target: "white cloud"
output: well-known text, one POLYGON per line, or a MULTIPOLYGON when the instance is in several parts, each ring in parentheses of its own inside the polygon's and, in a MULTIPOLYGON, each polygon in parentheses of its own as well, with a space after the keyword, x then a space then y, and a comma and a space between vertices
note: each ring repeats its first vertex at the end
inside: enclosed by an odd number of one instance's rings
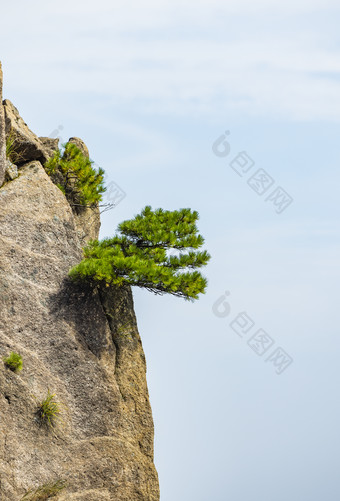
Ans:
POLYGON ((21 87, 52 94, 58 91, 70 93, 79 91, 106 95, 111 101, 131 103, 144 110, 172 113, 199 113, 217 116, 235 111, 258 115, 276 115, 296 119, 340 119, 340 64, 339 49, 327 46, 329 34, 304 21, 304 13, 311 15, 316 9, 324 13, 326 8, 337 8, 336 2, 332 0, 322 4, 319 0, 277 3, 272 0, 263 0, 253 3, 248 0, 233 1, 226 4, 220 0, 188 2, 184 6, 177 0, 170 2, 109 2, 102 0, 95 2, 67 2, 62 0, 53 4, 33 2, 37 15, 28 23, 26 16, 32 12, 32 4, 23 6, 21 11, 14 13, 14 6, 6 6, 8 19, 15 15, 17 36, 13 37, 11 23, 5 23, 1 34, 7 86, 16 89, 21 87), (269 19, 263 23, 263 9, 269 19), (283 24, 278 24, 281 15, 283 24))

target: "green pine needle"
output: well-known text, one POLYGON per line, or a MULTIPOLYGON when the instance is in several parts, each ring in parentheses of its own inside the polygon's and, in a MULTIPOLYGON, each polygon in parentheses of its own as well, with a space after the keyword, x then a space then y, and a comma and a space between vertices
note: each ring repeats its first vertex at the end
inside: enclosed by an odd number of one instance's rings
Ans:
POLYGON ((75 281, 88 281, 95 285, 112 285, 120 286, 125 284, 144 288, 157 294, 170 294, 190 300, 198 299, 199 294, 204 293, 207 285, 207 280, 196 270, 206 265, 210 259, 210 255, 205 251, 198 250, 204 243, 203 237, 199 235, 196 223, 199 217, 198 213, 189 209, 181 209, 177 211, 168 211, 161 209, 152 210, 148 205, 134 219, 122 222, 118 227, 118 234, 111 238, 107 238, 101 241, 92 241, 84 250, 84 260, 70 270, 69 275, 75 281), (176 255, 168 255, 172 250, 176 250, 176 255))
POLYGON ((72 207, 77 211, 84 207, 95 208, 102 199, 102 195, 106 190, 104 183, 104 171, 101 167, 97 170, 92 166, 93 162, 86 157, 73 143, 67 143, 64 145, 64 152, 57 150, 54 155, 44 166, 47 173, 64 194, 72 207))

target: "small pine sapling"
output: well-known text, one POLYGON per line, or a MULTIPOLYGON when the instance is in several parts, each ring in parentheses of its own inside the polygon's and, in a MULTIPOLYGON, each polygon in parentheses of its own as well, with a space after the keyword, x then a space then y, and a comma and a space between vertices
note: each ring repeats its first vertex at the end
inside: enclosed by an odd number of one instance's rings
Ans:
POLYGON ((102 194, 107 190, 104 186, 104 171, 101 167, 97 171, 93 166, 93 162, 84 155, 77 146, 69 142, 64 145, 64 152, 57 150, 52 158, 50 158, 44 167, 47 173, 64 194, 76 213, 87 207, 93 208, 97 207, 102 198, 102 194))

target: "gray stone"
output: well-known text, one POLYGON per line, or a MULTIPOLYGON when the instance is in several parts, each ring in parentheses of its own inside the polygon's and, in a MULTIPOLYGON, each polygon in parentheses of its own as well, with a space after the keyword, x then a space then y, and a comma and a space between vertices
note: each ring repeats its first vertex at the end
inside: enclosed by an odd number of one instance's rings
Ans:
POLYGON ((58 150, 59 146, 59 138, 41 137, 39 137, 40 142, 41 142, 50 156, 53 156, 54 152, 58 150))
POLYGON ((36 160, 45 163, 50 158, 51 154, 49 150, 29 128, 20 115, 16 107, 7 99, 3 102, 5 114, 5 120, 6 138, 10 137, 13 142, 14 154, 15 157, 13 161, 18 165, 21 165, 32 160, 36 160))
POLYGON ((17 178, 18 176, 18 170, 17 166, 7 159, 6 161, 5 176, 6 181, 11 181, 17 178))
POLYGON ((83 248, 90 240, 98 239, 98 237, 101 224, 100 219, 100 210, 98 206, 93 208, 86 208, 82 209, 78 212, 74 211, 75 223, 77 230, 77 234, 80 242, 83 248))

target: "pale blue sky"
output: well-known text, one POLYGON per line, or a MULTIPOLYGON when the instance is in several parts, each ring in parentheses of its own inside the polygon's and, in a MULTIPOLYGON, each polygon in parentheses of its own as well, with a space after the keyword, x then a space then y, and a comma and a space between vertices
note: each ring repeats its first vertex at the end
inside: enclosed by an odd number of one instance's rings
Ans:
POLYGON ((168 209, 190 207, 200 212, 199 226, 213 259, 205 271, 209 281, 208 293, 193 305, 171 297, 156 297, 145 291, 134 290, 135 307, 148 364, 148 380, 155 423, 155 461, 160 475, 161 501, 334 501, 340 497, 339 464, 339 332, 338 303, 340 295, 339 251, 340 113, 340 5, 335 1, 251 0, 166 2, 57 1, 53 3, 34 1, 1 6, 0 52, 5 76, 5 96, 12 100, 32 129, 39 135, 49 135, 61 125, 60 137, 81 136, 88 145, 93 159, 106 170, 108 182, 115 181, 127 194, 115 209, 103 215, 102 236, 111 235, 120 221, 133 217, 147 204, 168 209), (248 176, 262 167, 269 175, 294 198, 294 202, 280 215, 247 185, 248 176), (246 341, 262 327, 276 343, 262 357, 253 352, 246 341), (295 360, 279 377, 267 356, 279 345, 295 360), (252 171, 241 179, 230 167, 230 161, 243 150, 256 162, 252 171), (256 325, 243 339, 228 325, 241 312, 246 312, 256 325), (226 159, 213 155, 212 144, 227 129, 231 152, 226 159), (217 318, 211 307, 228 290, 231 311, 228 317, 217 318))

